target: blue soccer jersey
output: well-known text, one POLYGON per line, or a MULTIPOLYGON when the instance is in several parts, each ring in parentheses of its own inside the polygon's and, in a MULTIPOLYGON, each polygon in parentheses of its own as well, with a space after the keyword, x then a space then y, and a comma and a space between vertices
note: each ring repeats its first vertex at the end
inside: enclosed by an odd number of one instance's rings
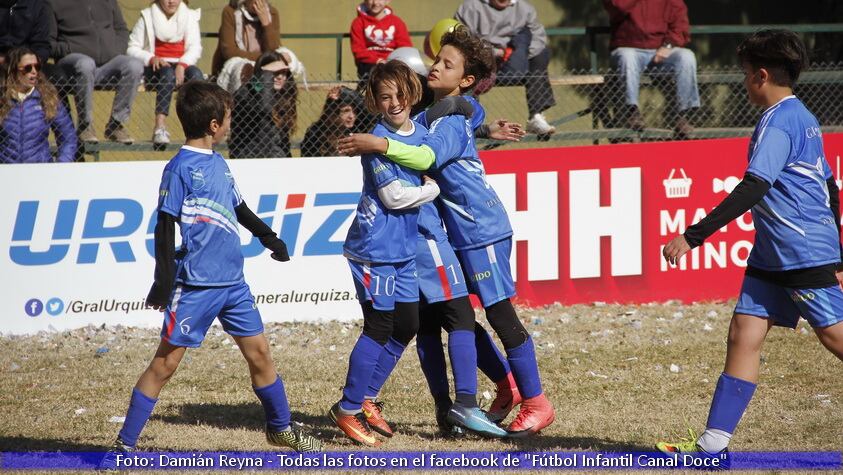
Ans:
POLYGON ((418 114, 417 119, 431 129, 422 143, 430 147, 436 155, 436 160, 429 172, 439 185, 441 205, 440 212, 455 250, 481 247, 504 239, 512 235, 512 229, 504 207, 496 193, 486 179, 484 166, 478 155, 472 131, 483 122, 486 114, 481 105, 471 97, 463 96, 474 106, 475 112, 471 120, 461 115, 451 115, 437 119, 431 124, 427 124, 425 114, 418 114))
MULTIPOLYGON (((421 186, 421 178, 418 172, 399 165, 378 154, 365 154, 360 158, 363 169, 363 189, 354 220, 350 226, 344 246, 344 254, 359 261, 382 263, 394 263, 406 261, 415 257, 416 249, 417 223, 419 212, 418 208, 402 210, 390 210, 381 202, 377 190, 398 179, 404 186, 421 186)), ((408 132, 396 131, 382 123, 378 124, 372 132, 376 136, 389 138, 411 145, 419 145, 427 133, 427 129, 412 121, 413 129, 408 132)))
POLYGON ((176 281, 183 284, 198 286, 226 286, 243 281, 243 259, 239 234, 239 227, 234 208, 243 202, 228 166, 221 155, 213 151, 184 146, 165 167, 160 188, 158 210, 174 216, 179 222, 182 241, 181 250, 178 254, 176 281))
POLYGON ((796 96, 788 96, 765 111, 754 131, 749 148, 749 166, 746 172, 766 180, 772 186, 762 200, 751 209, 756 231, 755 243, 748 260, 748 265, 764 270, 779 271, 826 265, 840 261, 840 245, 836 220, 830 208, 826 180, 833 176, 824 154, 819 125, 816 119, 796 96))

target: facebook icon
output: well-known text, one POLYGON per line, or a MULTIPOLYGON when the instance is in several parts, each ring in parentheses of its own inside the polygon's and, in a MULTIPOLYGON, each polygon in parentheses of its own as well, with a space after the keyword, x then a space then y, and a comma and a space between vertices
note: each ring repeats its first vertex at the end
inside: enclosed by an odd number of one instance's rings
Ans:
POLYGON ((31 317, 35 317, 41 314, 44 308, 43 304, 40 300, 33 298, 26 302, 25 307, 25 312, 31 317))

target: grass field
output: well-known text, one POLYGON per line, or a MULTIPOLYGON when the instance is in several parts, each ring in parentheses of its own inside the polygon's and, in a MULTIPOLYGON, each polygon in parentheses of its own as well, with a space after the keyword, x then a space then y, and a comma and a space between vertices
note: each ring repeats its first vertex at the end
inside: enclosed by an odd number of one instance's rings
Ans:
MULTIPOLYGON (((519 442, 493 441, 469 438, 456 442, 436 437, 432 404, 413 347, 409 348, 383 392, 387 417, 397 426, 398 434, 384 445, 383 450, 648 450, 656 440, 684 434, 686 423, 698 430, 703 429, 712 391, 722 366, 731 304, 667 304, 638 306, 598 305, 520 309, 520 314, 535 340, 545 390, 557 409, 557 421, 537 437, 519 442)), ((153 329, 91 327, 67 332, 20 337, 0 336, 0 450, 99 451, 112 442, 121 424, 108 422, 112 416, 124 416, 132 386, 152 355, 159 339, 153 329)), ((822 348, 804 322, 796 331, 774 328, 763 351, 760 386, 731 444, 737 450, 840 450, 843 421, 843 365, 822 348)), ((165 391, 138 443, 143 450, 269 450, 262 435, 263 412, 250 387, 246 365, 229 336, 213 326, 201 349, 191 350, 165 391)), ((324 413, 340 396, 348 355, 360 329, 359 324, 297 324, 267 324, 273 355, 286 384, 294 418, 322 437, 328 451, 358 450, 333 427, 324 413)), ((481 403, 488 405, 494 394, 493 384, 480 377, 481 403)))

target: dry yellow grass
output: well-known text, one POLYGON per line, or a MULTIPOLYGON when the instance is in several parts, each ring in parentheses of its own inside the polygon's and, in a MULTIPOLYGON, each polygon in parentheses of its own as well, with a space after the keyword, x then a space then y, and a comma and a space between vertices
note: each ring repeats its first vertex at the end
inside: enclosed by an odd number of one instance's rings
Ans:
MULTIPOLYGON (((539 436, 519 443, 469 438, 455 442, 436 437, 432 405, 413 347, 409 348, 382 394, 388 417, 400 432, 384 445, 384 450, 462 450, 648 450, 656 440, 683 434, 686 425, 702 430, 715 383, 722 367, 731 304, 659 305, 632 306, 608 305, 520 309, 520 315, 534 336, 545 390, 557 409, 557 421, 539 436)), ((159 339, 155 330, 127 328, 88 329, 23 337, 0 337, 0 450, 100 451, 114 440, 120 424, 109 423, 109 417, 124 415, 132 386, 153 353, 159 339), (99 347, 109 347, 107 354, 94 356, 99 347)), ((764 350, 760 385, 733 441, 734 450, 839 450, 843 413, 842 364, 822 348, 804 324, 797 331, 773 329, 764 350)), ((250 387, 246 365, 229 337, 213 326, 202 348, 189 351, 181 367, 165 390, 138 444, 144 450, 269 450, 262 436, 263 412, 250 387)), ((323 439, 329 451, 357 450, 328 420, 324 413, 340 395, 348 355, 361 327, 349 323, 305 324, 267 324, 275 362, 284 378, 294 417, 323 439)), ((494 393, 493 386, 481 376, 480 392, 494 393)))

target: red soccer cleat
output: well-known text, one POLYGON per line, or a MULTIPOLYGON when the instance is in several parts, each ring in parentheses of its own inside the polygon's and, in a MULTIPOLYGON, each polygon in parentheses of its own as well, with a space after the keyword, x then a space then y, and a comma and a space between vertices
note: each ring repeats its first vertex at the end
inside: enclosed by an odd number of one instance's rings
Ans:
POLYGON ((526 399, 522 403, 519 412, 511 424, 506 428, 511 437, 524 437, 535 434, 552 423, 555 418, 554 410, 550 402, 543 393, 535 397, 526 399))
POLYGON ((369 399, 365 399, 362 405, 362 410, 367 422, 372 430, 386 437, 393 437, 393 430, 382 415, 384 404, 383 402, 378 402, 369 399))
POLYGON ((522 403, 522 398, 515 381, 512 373, 509 372, 506 378, 496 383, 497 387, 496 396, 487 412, 488 419, 494 422, 498 423, 504 420, 515 407, 522 403))

